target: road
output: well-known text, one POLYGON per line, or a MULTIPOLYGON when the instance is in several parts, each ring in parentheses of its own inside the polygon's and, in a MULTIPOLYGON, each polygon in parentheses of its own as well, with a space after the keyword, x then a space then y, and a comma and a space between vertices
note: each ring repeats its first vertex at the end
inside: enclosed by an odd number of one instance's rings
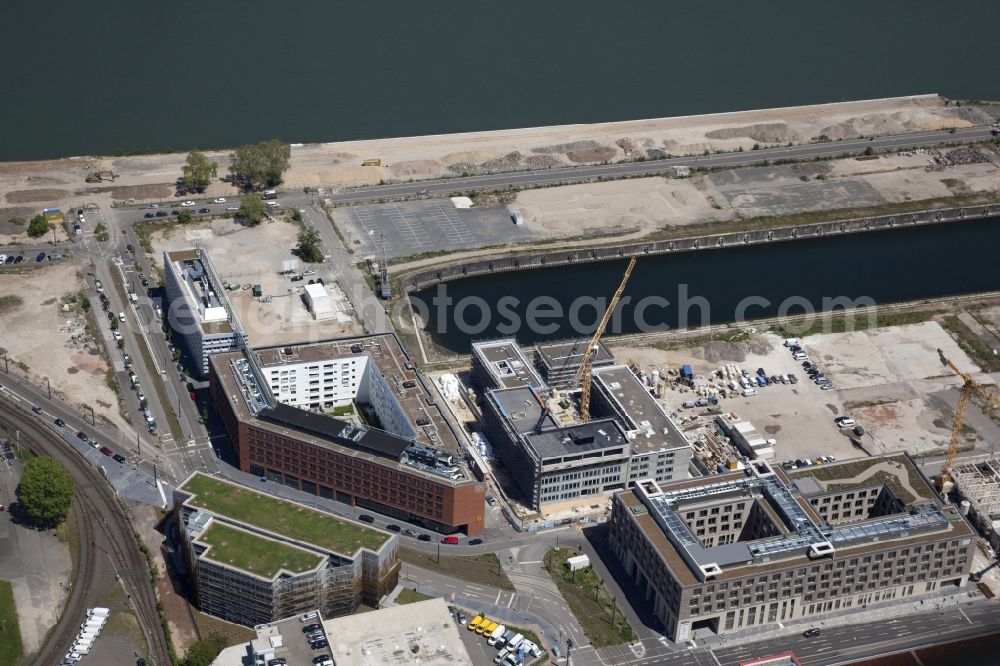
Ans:
POLYGON ((745 166, 759 163, 765 160, 807 160, 862 153, 868 148, 878 151, 952 143, 966 143, 992 139, 990 127, 980 126, 955 130, 954 134, 946 131, 916 132, 869 139, 858 139, 773 148, 749 151, 616 164, 557 168, 535 171, 525 171, 419 181, 408 183, 349 188, 333 194, 330 198, 337 204, 360 203, 384 199, 420 196, 425 190, 427 195, 439 195, 456 192, 511 187, 535 187, 600 179, 610 179, 660 174, 672 167, 712 168, 745 166))
POLYGON ((116 581, 121 584, 146 639, 152 663, 157 666, 167 666, 170 662, 164 634, 159 619, 156 596, 149 578, 149 570, 145 557, 139 548, 130 522, 112 489, 96 468, 82 462, 78 454, 39 421, 24 414, 5 400, 0 400, 0 422, 7 431, 20 431, 19 443, 35 453, 55 458, 70 475, 76 484, 75 507, 80 529, 80 551, 71 592, 58 624, 50 633, 45 644, 35 656, 33 663, 42 666, 55 665, 68 650, 88 607, 100 606, 108 587, 116 581), (112 572, 109 577, 106 566, 110 566, 112 572))

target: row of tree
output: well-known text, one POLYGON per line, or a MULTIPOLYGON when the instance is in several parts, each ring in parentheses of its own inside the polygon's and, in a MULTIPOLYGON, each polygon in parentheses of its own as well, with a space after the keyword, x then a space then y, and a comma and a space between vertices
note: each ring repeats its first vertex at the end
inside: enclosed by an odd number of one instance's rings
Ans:
MULTIPOLYGON (((254 190, 266 187, 274 187, 281 183, 282 177, 290 164, 290 145, 275 139, 254 144, 249 144, 238 147, 230 156, 229 172, 233 182, 243 190, 254 190)), ((182 169, 182 181, 185 188, 191 191, 203 191, 217 175, 219 165, 199 150, 191 150, 182 169)))

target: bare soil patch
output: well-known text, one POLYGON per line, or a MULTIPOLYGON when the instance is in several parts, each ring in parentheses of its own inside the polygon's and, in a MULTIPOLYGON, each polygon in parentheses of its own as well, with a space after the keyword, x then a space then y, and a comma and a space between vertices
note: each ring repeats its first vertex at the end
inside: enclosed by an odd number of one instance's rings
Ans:
POLYGON ((41 189, 23 190, 12 191, 6 194, 5 198, 8 203, 25 203, 44 202, 68 196, 70 192, 66 190, 56 189, 41 189))

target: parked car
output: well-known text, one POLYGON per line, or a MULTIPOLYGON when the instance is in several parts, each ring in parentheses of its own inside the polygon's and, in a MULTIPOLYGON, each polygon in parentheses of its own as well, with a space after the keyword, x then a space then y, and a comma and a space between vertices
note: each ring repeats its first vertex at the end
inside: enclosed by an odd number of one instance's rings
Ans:
POLYGON ((154 209, 159 208, 159 204, 157 203, 150 203, 148 207, 152 209, 154 209))
POLYGON ((113 456, 114 454, 112 450, 105 446, 99 449, 102 454, 109 457, 113 456))
POLYGON ((804 632, 803 635, 805 637, 810 638, 818 636, 821 634, 821 630, 817 628, 811 628, 804 632))
POLYGON ((417 537, 419 541, 429 542, 432 540, 429 534, 421 534, 417 537))
POLYGON ((39 252, 35 259, 36 263, 40 262, 45 259, 46 254, 45 252, 39 252))
POLYGON ((226 199, 222 197, 217 197, 219 198, 214 199, 214 203, 217 204, 222 204, 226 203, 226 199))
POLYGON ((64 421, 59 418, 55 418, 54 420, 54 424, 58 427, 64 427, 65 425, 64 421))
POLYGON ((166 211, 158 211, 155 213, 155 217, 159 218, 166 217, 169 215, 166 211))
POLYGON ((372 516, 365 514, 361 514, 356 518, 359 520, 370 524, 374 524, 374 519, 372 516))
POLYGON ((390 524, 385 526, 388 531, 396 532, 397 533, 401 532, 401 530, 400 526, 393 524, 390 524))
POLYGON ((408 528, 403 530, 403 535, 406 536, 411 537, 415 537, 417 536, 416 532, 411 529, 408 528))
POLYGON ((112 456, 113 460, 114 460, 120 464, 124 464, 126 461, 125 456, 124 458, 121 454, 117 454, 117 453, 112 456))
POLYGON ((323 628, 320 623, 313 623, 303 627, 302 630, 303 633, 309 633, 323 628))
POLYGON ((15 265, 21 263, 23 260, 23 255, 18 255, 15 259, 14 263, 15 265))
POLYGON ((492 496, 487 496, 486 499, 487 504, 491 506, 495 506, 497 504, 497 500, 492 496))
POLYGON ((797 377, 793 374, 789 373, 788 375, 788 379, 791 384, 795 384, 799 382, 798 381, 797 377))
POLYGON ((84 431, 78 431, 77 436, 81 441, 86 442, 88 441, 88 437, 84 431))
POLYGON ((191 200, 187 200, 183 202, 182 201, 181 206, 186 207, 192 207, 196 205, 194 201, 191 200))
POLYGON ((205 214, 210 213, 210 209, 208 208, 202 208, 197 211, 201 214, 205 214))
POLYGON ((832 383, 828 382, 821 385, 820 384, 820 389, 823 390, 831 390, 835 387, 832 383))
POLYGON ((835 424, 840 428, 852 428, 857 425, 855 420, 853 418, 845 416, 840 416, 835 419, 835 424))
POLYGON ((473 538, 468 541, 468 545, 481 545, 484 541, 480 538, 473 538))

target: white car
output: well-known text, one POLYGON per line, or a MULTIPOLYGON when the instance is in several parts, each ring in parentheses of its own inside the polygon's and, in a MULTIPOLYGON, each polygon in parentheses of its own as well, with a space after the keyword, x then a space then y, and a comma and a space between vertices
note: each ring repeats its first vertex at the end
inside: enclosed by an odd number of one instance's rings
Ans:
POLYGON ((196 205, 194 201, 188 200, 181 203, 181 206, 186 207, 191 207, 196 205))
POLYGON ((223 204, 227 202, 225 198, 223 197, 219 197, 215 199, 214 198, 214 203, 217 204, 223 204))
POLYGON ((856 422, 853 418, 845 416, 835 418, 835 424, 840 428, 851 428, 855 426, 856 422))
POLYGON ((226 208, 226 210, 230 212, 235 212, 239 210, 239 207, 233 206, 231 206, 226 208))
POLYGON ((151 209, 155 209, 159 208, 159 204, 157 203, 152 203, 147 206, 151 209))
POLYGON ((310 269, 309 270, 305 270, 302 274, 304 276, 308 276, 313 275, 317 272, 314 270, 310 269))
POLYGON ((120 332, 116 330, 117 331, 113 331, 113 336, 116 341, 118 341, 122 340, 122 336, 120 332))
POLYGON ((124 312, 120 312, 118 316, 120 322, 124 322, 126 321, 126 317, 124 312))
POLYGON ((0 254, 0 263, 2 263, 6 261, 7 255, 3 254, 0 254))

